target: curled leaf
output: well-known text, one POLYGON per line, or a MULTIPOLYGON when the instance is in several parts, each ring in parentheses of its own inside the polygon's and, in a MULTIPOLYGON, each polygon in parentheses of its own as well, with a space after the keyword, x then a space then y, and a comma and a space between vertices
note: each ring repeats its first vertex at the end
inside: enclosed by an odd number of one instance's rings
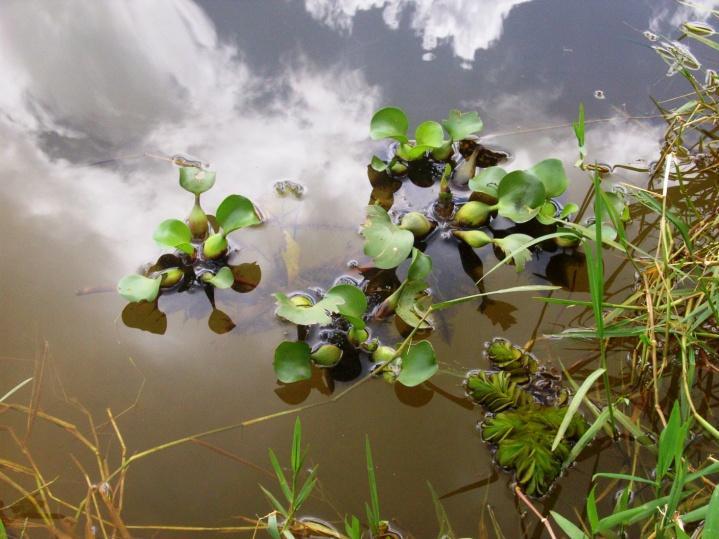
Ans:
POLYGON ((161 276, 150 278, 140 275, 134 274, 123 277, 119 282, 117 288, 119 294, 128 301, 133 302, 138 302, 142 301, 153 302, 157 297, 159 292, 161 281, 161 276))

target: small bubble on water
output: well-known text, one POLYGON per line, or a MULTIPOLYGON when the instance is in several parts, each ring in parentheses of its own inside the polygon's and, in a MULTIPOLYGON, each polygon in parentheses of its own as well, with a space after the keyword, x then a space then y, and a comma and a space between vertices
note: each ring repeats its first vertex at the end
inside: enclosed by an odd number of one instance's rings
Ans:
POLYGON ((605 99, 605 95, 603 91, 604 90, 598 89, 594 91, 594 97, 597 99, 601 100, 605 99))
POLYGON ((422 55, 422 60, 428 62, 433 60, 437 57, 436 56, 433 52, 427 52, 422 55))
POLYGON ((647 30, 643 32, 644 37, 649 40, 649 41, 654 42, 658 40, 658 36, 652 32, 648 30, 647 30))

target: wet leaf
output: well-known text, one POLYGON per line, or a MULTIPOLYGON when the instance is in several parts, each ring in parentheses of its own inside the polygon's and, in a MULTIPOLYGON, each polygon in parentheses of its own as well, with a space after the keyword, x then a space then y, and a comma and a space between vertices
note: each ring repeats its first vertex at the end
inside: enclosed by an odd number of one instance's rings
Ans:
POLYGON ((234 266, 230 266, 234 278, 234 282, 232 286, 233 290, 242 293, 250 292, 256 288, 261 280, 261 268, 257 263, 253 262, 249 263, 245 263, 234 266))
POLYGON ((390 269, 396 267, 404 261, 411 252, 414 242, 414 235, 409 231, 402 229, 393 223, 385 210, 379 206, 367 206, 367 220, 363 226, 362 233, 365 239, 364 252, 367 256, 372 257, 376 266, 382 269, 390 269))
POLYGON ((565 192, 569 183, 563 164, 560 160, 551 158, 541 161, 525 171, 536 176, 544 186, 546 198, 553 198, 559 196, 565 192))
POLYGON ((335 298, 341 298, 344 302, 337 304, 337 312, 347 319, 358 329, 364 328, 364 323, 362 319, 367 308, 367 299, 363 291, 356 286, 345 284, 333 286, 326 295, 335 298))
POLYGON ((284 383, 291 383, 310 379, 312 375, 312 367, 310 355, 310 346, 303 342, 293 342, 285 341, 278 346, 275 351, 273 366, 278 380, 284 383))
POLYGON ((484 169, 469 181, 469 186, 473 191, 487 194, 496 200, 498 197, 498 187, 500 182, 507 174, 506 170, 498 166, 495 166, 484 169))
POLYGON ((432 121, 426 121, 417 126, 415 133, 415 137, 417 146, 426 146, 430 148, 439 148, 445 143, 444 138, 444 131, 442 127, 438 122, 432 121))
POLYGON ((157 244, 164 247, 168 247, 180 250, 190 255, 194 254, 194 248, 191 243, 192 238, 192 234, 188 226, 182 221, 175 219, 168 219, 159 224, 154 233, 153 238, 157 244))
POLYGON ((423 280, 431 273, 432 267, 432 258, 422 252, 418 249, 414 248, 412 250, 412 260, 408 269, 407 279, 412 280, 423 280))
POLYGON ((128 301, 133 302, 145 301, 150 302, 154 301, 157 297, 159 292, 161 281, 161 277, 150 278, 140 275, 132 274, 124 277, 119 281, 117 288, 119 294, 128 301))
POLYGON ((138 303, 130 303, 123 309, 121 317, 123 322, 127 327, 146 331, 155 334, 161 335, 165 333, 167 328, 167 317, 158 307, 156 302, 142 302, 138 303))
POLYGON ((216 179, 216 172, 193 167, 181 167, 180 169, 179 184, 186 190, 197 195, 198 195, 212 188, 216 179))
POLYGON ((249 199, 240 195, 230 195, 224 199, 217 209, 216 214, 216 219, 222 228, 225 235, 241 228, 258 225, 261 221, 257 214, 253 204, 249 199))
POLYGON ((567 203, 562 209, 559 216, 559 219, 564 219, 573 214, 577 213, 579 210, 579 206, 574 203, 567 203))
MULTIPOLYGON (((231 268, 227 266, 223 266, 213 275, 203 280, 208 283, 219 289, 225 289, 229 288, 233 285, 234 281, 234 277, 233 272, 231 268)), ((206 275, 211 275, 209 274, 203 274, 206 275)))
POLYGON ((378 172, 382 172, 386 170, 388 168, 388 164, 377 156, 373 155, 370 165, 371 165, 372 169, 378 172))
POLYGON ((543 224, 548 225, 554 223, 556 212, 556 208, 552 202, 548 200, 541 206, 539 211, 536 217, 539 222, 543 224))
POLYGON ((528 235, 518 233, 509 235, 504 238, 494 240, 494 243, 504 252, 505 256, 511 256, 515 264, 517 272, 521 272, 524 270, 526 263, 530 261, 532 257, 531 251, 523 246, 535 239, 528 235))
POLYGON ((209 329, 218 334, 223 334, 232 330, 235 326, 234 322, 231 319, 225 312, 215 308, 210 315, 208 322, 209 329))
POLYGON ((407 324, 412 327, 417 327, 421 329, 429 329, 433 327, 431 316, 427 318, 421 323, 422 317, 429 307, 431 302, 430 297, 425 292, 429 285, 422 279, 407 281, 402 286, 396 307, 396 314, 407 324))
POLYGON ((361 318, 367 305, 364 293, 357 287, 350 285, 337 285, 329 290, 322 300, 311 306, 298 306, 292 303, 285 294, 279 293, 273 294, 277 301, 276 315, 298 325, 311 325, 315 324, 326 325, 332 322, 329 314, 340 313, 348 317, 361 318))
POLYGON ((379 140, 387 138, 391 138, 404 143, 409 142, 406 134, 408 127, 408 121, 406 115, 401 109, 393 107, 387 107, 379 110, 373 115, 370 125, 370 135, 373 140, 379 140))
POLYGON ((425 145, 417 145, 413 146, 409 144, 400 144, 396 151, 397 156, 408 161, 414 161, 423 157, 432 147, 425 145))
POLYGON ((517 223, 523 223, 529 221, 538 213, 546 198, 544 186, 537 177, 524 171, 519 170, 507 174, 501 181, 498 187, 498 210, 499 214, 517 223))
POLYGON ((438 364, 433 347, 428 341, 420 341, 419 343, 412 345, 402 357, 401 370, 397 380, 402 384, 408 387, 414 387, 430 379, 438 371, 438 364))
POLYGON ((475 133, 481 131, 483 127, 482 121, 476 112, 471 112, 463 113, 457 109, 453 109, 448 113, 448 118, 443 121, 442 124, 454 141, 459 141, 464 139, 475 133))

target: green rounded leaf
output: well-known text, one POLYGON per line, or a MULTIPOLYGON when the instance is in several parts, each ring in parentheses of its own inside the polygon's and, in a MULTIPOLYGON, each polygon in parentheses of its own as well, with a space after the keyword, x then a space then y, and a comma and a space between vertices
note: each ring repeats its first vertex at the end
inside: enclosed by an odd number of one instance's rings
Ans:
POLYGON ((285 294, 275 293, 277 307, 276 314, 282 318, 298 325, 310 325, 317 324, 326 325, 332 322, 330 314, 339 313, 349 319, 353 324, 363 326, 362 317, 367 307, 367 301, 365 295, 358 287, 351 285, 338 285, 333 287, 327 292, 322 300, 313 305, 307 306, 294 304, 285 294))
POLYGON ((425 121, 418 126, 415 131, 415 138, 417 146, 426 146, 432 148, 439 148, 443 146, 445 142, 444 137, 444 131, 442 127, 438 122, 432 121, 425 121))
POLYGON ((177 249, 191 255, 194 253, 194 248, 191 243, 192 234, 186 223, 176 219, 168 219, 159 224, 154 233, 153 238, 160 246, 177 249))
POLYGON ((408 128, 408 121, 404 111, 395 107, 387 107, 379 110, 373 115, 370 125, 370 135, 373 140, 379 140, 387 138, 391 138, 405 143, 409 140, 406 135, 408 128))
POLYGON ((508 218, 517 223, 523 223, 532 219, 539 211, 546 199, 546 193, 543 185, 537 177, 524 171, 519 170, 507 174, 501 181, 498 187, 498 213, 504 217, 508 218))
POLYGON ((363 291, 356 286, 345 284, 341 284, 332 287, 326 294, 322 301, 319 304, 326 301, 336 306, 336 312, 346 317, 353 319, 362 319, 367 308, 367 299, 363 291))
POLYGON ((136 274, 124 276, 118 283, 117 288, 119 294, 128 301, 133 302, 138 302, 143 301, 152 302, 157 298, 159 291, 162 278, 158 276, 154 278, 150 278, 136 274))
POLYGON ((231 287, 234 282, 234 277, 232 269, 227 266, 222 266, 215 274, 207 273, 203 274, 202 280, 207 283, 211 284, 218 289, 226 289, 231 287))
POLYGON ((559 216, 560 219, 564 219, 570 215, 577 213, 580 209, 578 205, 574 203, 567 203, 562 209, 559 216))
POLYGON ((476 112, 463 113, 457 109, 453 109, 448 113, 448 118, 443 121, 442 124, 450 135, 454 141, 462 140, 477 132, 481 131, 483 127, 482 121, 476 112))
POLYGON ((430 273, 432 269, 432 261, 431 257, 421 252, 419 249, 413 248, 412 251, 412 260, 408 270, 407 276, 408 280, 421 280, 426 278, 430 273))
POLYGON ((373 205, 367 207, 367 220, 364 225, 361 233, 365 239, 364 252, 367 256, 372 257, 376 266, 381 269, 390 269, 398 266, 410 255, 414 242, 414 235, 409 231, 401 228, 393 223, 385 210, 381 206, 373 205))
POLYGON ((217 209, 216 214, 216 220, 222 228, 225 236, 235 230, 246 227, 260 224, 261 220, 258 216, 253 204, 248 198, 235 194, 225 198, 217 209))
POLYGON ((432 149, 430 146, 424 145, 417 145, 413 146, 408 143, 401 143, 395 152, 398 157, 407 161, 414 161, 423 158, 428 151, 432 149))
POLYGON ((384 172, 388 167, 388 163, 381 159, 375 155, 373 155, 370 164, 373 169, 378 172, 384 172))
POLYGON ((293 342, 285 341, 276 348, 274 357, 273 366, 278 380, 284 383, 290 383, 310 379, 312 371, 312 367, 310 355, 310 346, 303 342, 293 342))
POLYGON ((555 221, 556 209, 554 205, 551 201, 547 200, 541 207, 539 212, 536 217, 539 222, 546 225, 550 225, 555 221))
POLYGON ((473 178, 469 180, 469 186, 473 191, 487 194, 496 199, 498 196, 497 192, 500 181, 508 174, 502 167, 494 166, 483 169, 473 178))
POLYGON ((417 280, 406 280, 395 293, 399 292, 396 304, 396 313, 407 325, 421 329, 433 329, 433 320, 430 315, 423 320, 423 316, 427 311, 431 304, 431 296, 427 293, 428 283, 422 279, 417 280))
POLYGON ((438 371, 438 364, 433 347, 428 341, 420 341, 419 343, 412 345, 402 357, 401 370, 397 380, 402 384, 408 387, 414 387, 430 379, 438 371))
POLYGON ((546 198, 551 198, 559 196, 566 191, 569 182, 562 163, 559 159, 545 159, 525 171, 534 175, 544 184, 546 198))
POLYGON ((179 181, 180 185, 186 190, 197 195, 206 191, 213 187, 216 179, 216 172, 194 167, 181 167, 179 181))

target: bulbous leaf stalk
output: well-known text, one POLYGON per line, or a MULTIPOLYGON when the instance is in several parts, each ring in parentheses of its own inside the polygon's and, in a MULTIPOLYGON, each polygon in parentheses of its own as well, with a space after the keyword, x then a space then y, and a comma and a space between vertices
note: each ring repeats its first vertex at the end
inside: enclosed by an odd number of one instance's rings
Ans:
POLYGON ((310 356, 313 362, 320 367, 332 367, 338 364, 342 357, 344 351, 334 344, 322 344, 313 351, 310 356))
POLYGON ((466 185, 475 175, 476 167, 476 162, 480 147, 476 147, 468 159, 467 159, 456 168, 453 177, 453 182, 458 185, 462 186, 466 185))
POLYGON ((206 259, 216 259, 226 254, 228 247, 228 243, 223 233, 218 233, 212 235, 205 240, 203 247, 203 254, 206 259))
POLYGON ((201 207, 200 202, 200 196, 198 193, 195 197, 195 202, 188 218, 188 224, 194 240, 202 241, 207 237, 209 230, 209 222, 207 216, 201 207))
POLYGON ((466 231, 453 231, 453 235, 466 243, 473 248, 480 248, 488 244, 493 242, 493 240, 489 235, 482 231, 478 230, 470 230, 466 231))
POLYGON ((432 231, 433 226, 429 219, 419 212, 413 211, 403 216, 400 222, 400 228, 407 230, 413 233, 415 239, 420 240, 427 236, 432 231))
POLYGON ((475 227, 484 225, 489 219, 490 215, 494 208, 480 201, 469 201, 460 208, 457 212, 454 219, 454 225, 461 226, 475 227))

